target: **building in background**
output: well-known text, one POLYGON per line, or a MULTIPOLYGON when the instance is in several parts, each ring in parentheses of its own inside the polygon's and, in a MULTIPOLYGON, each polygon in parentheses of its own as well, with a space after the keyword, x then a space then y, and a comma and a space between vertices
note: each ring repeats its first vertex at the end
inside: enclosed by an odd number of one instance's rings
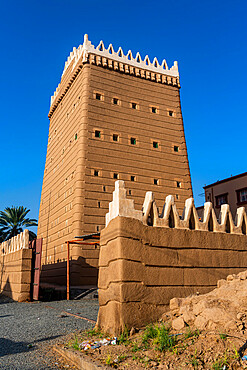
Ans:
MULTIPOLYGON (((205 202, 212 202, 215 211, 218 218, 219 216, 220 208, 222 204, 229 204, 233 217, 235 216, 237 208, 243 206, 247 211, 247 172, 241 174, 224 179, 208 185, 204 187, 205 195, 205 202)), ((202 207, 196 208, 201 210, 202 207)))
MULTIPOLYGON (((136 208, 141 210, 146 191, 153 191, 161 213, 166 195, 172 194, 175 198, 178 210, 182 213, 185 200, 192 196, 192 190, 180 101, 180 88, 177 62, 169 69, 165 60, 160 65, 157 58, 151 63, 147 55, 143 61, 139 53, 134 58, 130 50, 125 56, 121 47, 116 53, 111 45, 106 49, 102 41, 95 48, 85 35, 83 45, 73 49, 66 62, 60 83, 51 99, 49 116, 50 122, 48 144, 39 215, 38 238, 43 237, 42 267, 41 284, 66 286, 66 241, 78 236, 99 231, 105 226, 105 218, 116 180, 120 179, 125 181, 128 195, 135 200, 136 208)), ((98 248, 73 246, 71 252, 71 286, 77 288, 93 286, 97 285, 98 248)))

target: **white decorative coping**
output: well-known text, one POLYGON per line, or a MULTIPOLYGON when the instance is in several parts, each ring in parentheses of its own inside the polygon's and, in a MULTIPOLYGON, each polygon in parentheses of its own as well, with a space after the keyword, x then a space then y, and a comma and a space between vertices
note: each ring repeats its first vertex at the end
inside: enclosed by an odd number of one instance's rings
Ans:
POLYGON ((10 253, 18 251, 22 249, 29 249, 29 230, 27 229, 26 228, 23 232, 12 238, 6 241, 1 243, 0 246, 2 255, 6 255, 10 253))
POLYGON ((164 206, 161 214, 159 214, 155 201, 154 196, 152 192, 147 192, 145 198, 142 209, 142 211, 135 210, 134 205, 134 200, 130 199, 127 199, 124 181, 119 180, 115 182, 115 189, 113 193, 113 200, 109 205, 109 211, 106 215, 106 228, 111 220, 119 216, 137 219, 146 225, 157 227, 163 227, 217 232, 221 232, 233 234, 242 234, 246 235, 247 219, 245 208, 243 207, 238 208, 236 214, 235 223, 233 220, 228 204, 221 205, 219 220, 217 218, 211 202, 206 202, 204 205, 204 210, 202 219, 200 219, 194 204, 194 199, 190 198, 185 201, 185 206, 182 217, 180 217, 176 208, 174 197, 170 195, 166 197, 164 206))
MULTIPOLYGON (((73 50, 68 57, 63 70, 62 77, 69 66, 73 61, 72 71, 74 69, 78 61, 82 56, 82 62, 87 62, 89 54, 92 54, 111 59, 111 60, 130 65, 130 66, 146 70, 152 72, 174 77, 179 77, 178 66, 177 60, 176 62, 175 60, 173 66, 169 69, 165 59, 159 64, 158 60, 155 56, 152 63, 149 58, 147 54, 142 61, 141 55, 138 51, 135 57, 134 57, 130 49, 125 56, 121 47, 115 52, 111 43, 106 49, 102 40, 96 48, 88 39, 88 35, 84 34, 84 43, 77 48, 74 46, 73 50)), ((59 87, 58 87, 51 98, 51 106, 57 95, 59 87)))

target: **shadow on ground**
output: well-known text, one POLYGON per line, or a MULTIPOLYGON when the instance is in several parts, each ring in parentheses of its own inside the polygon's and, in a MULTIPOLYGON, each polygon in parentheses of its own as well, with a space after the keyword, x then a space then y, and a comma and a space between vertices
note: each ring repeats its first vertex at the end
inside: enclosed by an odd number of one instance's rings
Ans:
POLYGON ((20 353, 27 352, 34 350, 36 346, 35 345, 36 343, 48 341, 59 337, 62 335, 55 335, 57 336, 52 336, 44 338, 37 340, 30 344, 31 343, 20 341, 22 342, 16 342, 6 338, 0 338, 0 357, 6 356, 7 355, 20 353))

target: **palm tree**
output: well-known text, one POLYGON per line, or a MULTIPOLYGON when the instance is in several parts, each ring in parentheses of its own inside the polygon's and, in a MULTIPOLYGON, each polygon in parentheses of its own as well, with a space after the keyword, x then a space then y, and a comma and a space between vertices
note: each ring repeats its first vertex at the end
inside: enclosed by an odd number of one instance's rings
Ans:
MULTIPOLYGON (((26 217, 30 210, 22 206, 17 207, 11 206, 13 207, 6 207, 4 211, 0 211, 0 242, 7 240, 17 235, 22 232, 26 228, 32 226, 37 226, 37 219, 30 219, 26 217)), ((29 230, 29 236, 30 240, 36 239, 36 234, 29 230)))

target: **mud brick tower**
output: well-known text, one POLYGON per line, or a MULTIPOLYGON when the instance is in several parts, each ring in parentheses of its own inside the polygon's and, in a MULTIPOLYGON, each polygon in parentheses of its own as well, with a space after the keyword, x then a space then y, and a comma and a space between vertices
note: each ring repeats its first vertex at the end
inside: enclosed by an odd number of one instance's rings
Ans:
MULTIPOLYGON (((146 191, 154 191, 156 201, 161 213, 165 198, 169 193, 175 196, 177 207, 181 214, 186 199, 192 196, 191 182, 181 110, 179 76, 177 62, 169 69, 164 59, 161 66, 156 58, 151 63, 147 55, 143 61, 139 53, 134 58, 130 50, 126 56, 120 47, 116 53, 111 45, 106 49, 102 41, 95 48, 85 34, 83 45, 73 49, 66 62, 60 83, 52 97, 49 115, 50 123, 48 144, 41 199, 38 230, 38 237, 43 237, 42 270, 41 283, 66 286, 66 241, 81 235, 100 231, 105 226, 105 218, 112 195, 116 179, 125 180, 127 195, 134 199, 136 209, 141 209, 146 191)), ((97 284, 98 249, 73 246, 71 252, 72 259, 71 274, 71 287, 93 286, 97 284)))

